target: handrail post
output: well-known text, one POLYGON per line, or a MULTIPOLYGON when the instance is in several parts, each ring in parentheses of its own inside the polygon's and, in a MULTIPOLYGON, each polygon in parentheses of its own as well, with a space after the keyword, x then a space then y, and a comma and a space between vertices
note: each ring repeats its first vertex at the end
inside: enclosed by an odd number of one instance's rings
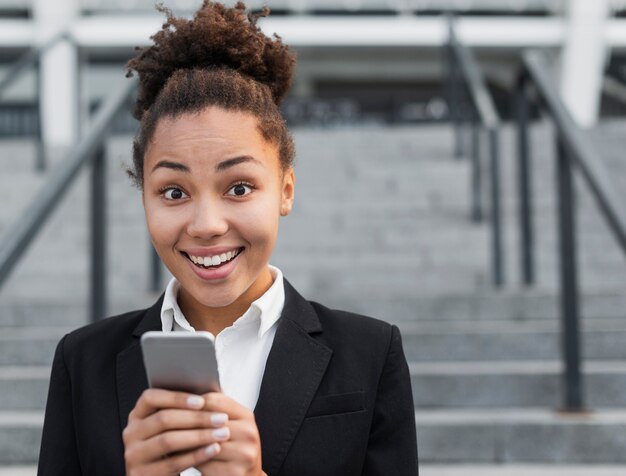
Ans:
POLYGON ((107 234, 106 211, 106 152, 104 144, 101 144, 94 155, 91 173, 91 291, 91 318, 92 322, 98 321, 106 317, 107 311, 107 234))
POLYGON ((463 157, 462 120, 460 106, 461 102, 460 98, 461 94, 460 90, 462 86, 457 80, 458 76, 458 67, 456 61, 453 43, 455 38, 454 36, 453 15, 447 14, 448 24, 447 59, 448 67, 447 73, 448 75, 448 91, 449 113, 452 121, 454 133, 454 157, 458 159, 463 157))
POLYGON ((524 74, 517 85, 515 93, 515 110, 517 126, 518 178, 520 242, 521 248, 521 270, 523 283, 528 286, 533 285, 535 280, 534 257, 534 239, 532 227, 531 182, 531 165, 529 153, 528 122, 529 114, 528 99, 526 94, 527 80, 524 74))
POLYGON ((150 243, 150 279, 149 290, 153 292, 159 292, 161 289, 161 262, 160 258, 153 245, 150 243))
POLYGON ((583 378, 580 367, 581 363, 579 317, 576 249, 573 192, 572 164, 562 139, 558 136, 557 143, 558 210, 559 222, 561 303, 562 333, 563 370, 564 398, 563 405, 565 411, 579 411, 584 409, 583 394, 583 378))
POLYGON ((492 229, 492 251, 493 273, 494 285, 500 288, 504 283, 504 268, 502 248, 503 248, 502 229, 502 223, 500 181, 500 161, 499 138, 499 132, 497 128, 492 127, 488 129, 489 145, 490 166, 492 215, 491 219, 492 229))
POLYGON ((36 66, 36 95, 35 95, 37 103, 36 108, 36 133, 35 137, 37 142, 36 149, 36 169, 39 173, 45 171, 46 167, 46 155, 43 132, 42 109, 42 97, 43 77, 41 61, 42 63, 41 56, 36 66))
POLYGON ((482 175, 480 141, 481 130, 477 119, 473 119, 471 123, 471 182, 470 186, 471 190, 471 221, 478 223, 483 221, 482 194, 482 185, 481 181, 482 175))

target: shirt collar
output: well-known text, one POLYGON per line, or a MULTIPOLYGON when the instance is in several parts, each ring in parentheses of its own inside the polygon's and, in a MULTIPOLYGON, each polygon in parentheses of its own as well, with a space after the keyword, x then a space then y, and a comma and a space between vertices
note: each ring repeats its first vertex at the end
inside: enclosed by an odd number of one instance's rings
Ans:
MULTIPOLYGON (((284 306, 285 298, 283 275, 280 269, 268 264, 273 278, 273 283, 265 293, 252 303, 249 309, 233 323, 233 328, 259 316, 260 322, 258 334, 259 339, 277 322, 281 315, 284 306)), ((177 298, 180 285, 176 278, 172 277, 166 288, 160 314, 163 332, 170 332, 176 327, 189 331, 195 331, 183 314, 177 302, 177 298)))

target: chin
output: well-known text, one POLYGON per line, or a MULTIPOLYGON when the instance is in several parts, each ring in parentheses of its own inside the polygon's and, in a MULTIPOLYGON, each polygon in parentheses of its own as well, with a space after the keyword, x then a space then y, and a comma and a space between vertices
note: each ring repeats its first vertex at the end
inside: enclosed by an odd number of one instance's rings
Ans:
POLYGON ((195 300, 204 306, 212 308, 221 308, 226 307, 232 304, 236 301, 239 296, 235 293, 224 292, 226 293, 213 293, 209 296, 205 295, 197 296, 193 296, 195 300))

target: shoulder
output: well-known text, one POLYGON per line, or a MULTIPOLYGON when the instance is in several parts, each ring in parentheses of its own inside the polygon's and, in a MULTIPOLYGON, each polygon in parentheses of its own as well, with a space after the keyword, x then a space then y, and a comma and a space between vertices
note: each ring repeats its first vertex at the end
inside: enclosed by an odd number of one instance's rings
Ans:
POLYGON ((133 334, 135 330, 145 317, 148 309, 140 309, 113 316, 81 327, 65 335, 59 344, 65 358, 79 355, 81 360, 104 354, 116 354, 126 347, 133 339, 133 334))
POLYGON ((382 333, 391 332, 392 324, 380 319, 355 313, 349 311, 330 308, 315 301, 307 301, 314 309, 323 325, 325 324, 333 327, 344 328, 344 329, 366 333, 373 333, 377 334, 382 333))
POLYGON ((308 301, 316 313, 323 329, 322 338, 334 347, 340 347, 345 348, 351 346, 357 349, 361 349, 372 354, 387 353, 392 342, 399 333, 398 328, 394 325, 376 318, 347 311, 330 308, 314 301, 308 301))
POLYGON ((66 344, 77 345, 86 342, 91 343, 95 340, 101 340, 106 338, 123 334, 132 334, 134 328, 138 325, 145 313, 146 309, 132 311, 118 315, 109 317, 100 321, 88 324, 69 333, 66 337, 66 344))

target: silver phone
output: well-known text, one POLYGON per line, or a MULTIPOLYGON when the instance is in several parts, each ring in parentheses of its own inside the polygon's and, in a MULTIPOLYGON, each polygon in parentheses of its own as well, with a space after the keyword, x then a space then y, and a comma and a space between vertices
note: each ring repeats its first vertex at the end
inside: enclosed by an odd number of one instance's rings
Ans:
POLYGON ((214 342, 211 334, 207 332, 168 332, 150 331, 143 334, 141 338, 141 345, 148 382, 151 388, 160 388, 169 390, 189 392, 195 394, 202 394, 212 391, 220 391, 219 377, 214 342))

